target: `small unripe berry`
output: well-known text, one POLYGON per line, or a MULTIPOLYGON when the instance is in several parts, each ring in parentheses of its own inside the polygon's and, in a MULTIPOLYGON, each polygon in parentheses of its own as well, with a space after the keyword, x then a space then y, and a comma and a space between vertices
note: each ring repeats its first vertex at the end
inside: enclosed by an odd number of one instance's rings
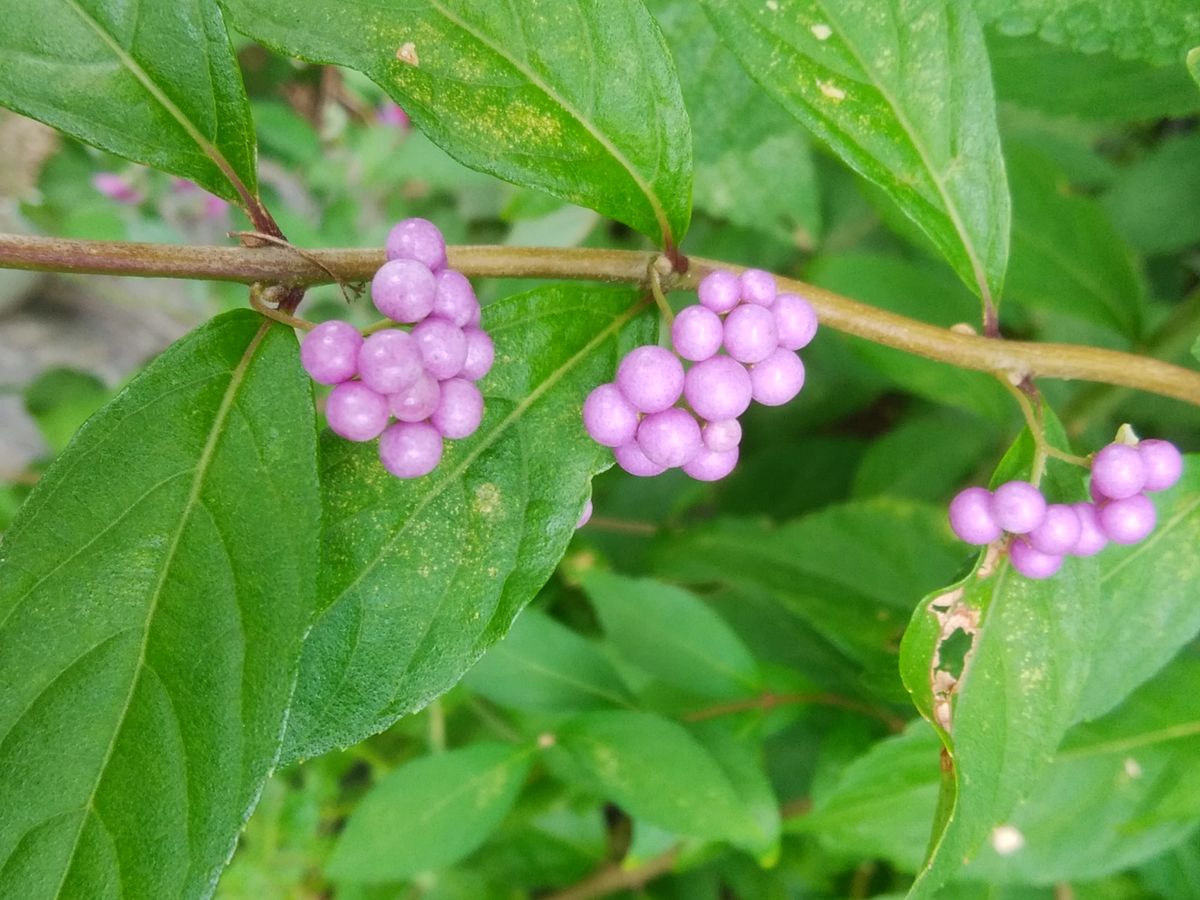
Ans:
POLYGON ((388 401, 386 397, 372 390, 361 382, 349 381, 335 386, 327 399, 325 409, 326 420, 333 431, 345 439, 358 442, 370 440, 378 436, 384 429, 389 419, 388 401))
POLYGON ((662 411, 674 405, 681 395, 684 384, 684 370, 681 362, 674 354, 662 347, 647 345, 636 348, 628 353, 618 366, 616 384, 632 405, 642 412, 651 413, 662 411))
POLYGON ((391 229, 386 240, 386 255, 388 260, 403 259, 419 261, 432 271, 437 271, 446 265, 446 245, 440 229, 431 222, 423 218, 413 217, 400 222, 391 229))
POLYGON ((389 426, 380 437, 379 448, 379 458, 387 471, 399 478, 417 478, 433 472, 440 460, 443 450, 443 438, 433 426, 425 422, 409 423, 400 422, 389 426))
POLYGON ((363 336, 348 322, 332 320, 317 325, 306 334, 301 342, 300 355, 302 365, 308 374, 319 383, 329 385, 337 384, 353 378, 358 373, 358 355, 363 342, 363 336))

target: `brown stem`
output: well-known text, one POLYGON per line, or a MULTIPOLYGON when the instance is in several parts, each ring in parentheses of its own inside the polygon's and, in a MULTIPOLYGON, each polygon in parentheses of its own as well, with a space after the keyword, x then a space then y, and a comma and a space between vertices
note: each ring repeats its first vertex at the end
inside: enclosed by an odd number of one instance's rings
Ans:
MULTIPOLYGON (((811 301, 823 325, 880 344, 964 368, 988 372, 1019 381, 1028 376, 1087 380, 1134 388, 1200 406, 1200 372, 1132 354, 1078 345, 999 340, 938 327, 876 308, 794 279, 776 278, 781 289, 801 293, 811 301)), ((368 281, 384 259, 382 250, 340 249, 305 251, 312 259, 275 247, 190 247, 150 244, 81 241, 17 235, 0 235, 0 267, 79 273, 212 279, 248 283, 280 284, 293 289, 330 282, 331 271, 343 282, 368 281)), ((656 253, 614 250, 462 246, 450 248, 449 263, 468 276, 577 279, 642 284, 656 253)), ((670 289, 694 289, 700 278, 717 267, 738 271, 744 267, 692 257, 687 274, 674 274, 663 280, 670 289)))
POLYGON ((754 710, 769 711, 779 706, 797 704, 810 704, 832 706, 864 714, 880 720, 893 732, 902 731, 906 723, 904 719, 891 713, 843 696, 824 692, 781 694, 768 692, 758 696, 714 705, 683 715, 685 721, 701 721, 735 713, 754 710))
POLYGON ((584 880, 561 891, 545 896, 542 900, 590 900, 626 890, 634 890, 672 870, 679 855, 679 848, 675 847, 640 865, 625 869, 618 863, 609 863, 584 880))

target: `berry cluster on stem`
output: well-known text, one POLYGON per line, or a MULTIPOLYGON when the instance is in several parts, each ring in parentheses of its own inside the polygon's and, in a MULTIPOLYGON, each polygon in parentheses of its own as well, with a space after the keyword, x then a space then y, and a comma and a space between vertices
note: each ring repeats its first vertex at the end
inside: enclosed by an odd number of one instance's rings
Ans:
POLYGON ((325 415, 331 430, 349 441, 367 441, 379 438, 380 461, 391 474, 401 478, 418 478, 434 470, 442 456, 444 439, 462 439, 474 433, 482 420, 485 400, 475 383, 489 372, 494 359, 494 344, 480 325, 481 309, 469 280, 459 272, 447 266, 445 241, 438 227, 423 218, 410 218, 395 225, 386 241, 387 261, 377 270, 370 285, 373 304, 389 320, 412 328, 386 328, 365 337, 347 322, 332 320, 313 327, 301 344, 301 364, 316 382, 334 386, 326 402, 325 415))

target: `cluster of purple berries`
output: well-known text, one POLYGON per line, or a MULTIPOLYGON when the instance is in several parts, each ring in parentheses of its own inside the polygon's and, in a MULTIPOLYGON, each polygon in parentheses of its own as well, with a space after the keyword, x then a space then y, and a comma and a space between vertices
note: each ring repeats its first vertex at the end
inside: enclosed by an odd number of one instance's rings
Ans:
POLYGON ((728 475, 737 462, 742 431, 738 418, 754 401, 773 407, 794 399, 804 384, 805 368, 796 351, 808 345, 817 330, 817 317, 810 304, 797 294, 777 293, 774 277, 766 271, 750 269, 738 276, 724 269, 711 272, 698 284, 699 303, 684 308, 674 319, 671 329, 672 351, 660 346, 641 346, 628 353, 618 366, 615 383, 604 383, 592 391, 582 407, 585 430, 597 443, 614 448, 615 459, 625 471, 638 476, 654 476, 676 466, 699 481, 715 481, 728 475), (690 409, 678 405, 682 398, 690 409))
POLYGON ((1025 481, 1009 481, 992 492, 980 487, 969 487, 958 494, 948 507, 951 528, 960 539, 980 546, 997 540, 1006 532, 1013 536, 1009 546, 1010 562, 1019 573, 1031 579, 1046 579, 1058 571, 1065 555, 1092 557, 1110 542, 1121 544, 1137 544, 1151 533, 1156 523, 1156 508, 1143 492, 1161 491, 1174 485, 1182 475, 1183 459, 1176 447, 1167 441, 1150 439, 1132 445, 1115 441, 1096 453, 1092 461, 1090 493, 1094 501, 1071 504, 1048 504, 1038 488, 1025 481))
POLYGON ((386 261, 372 278, 371 293, 376 309, 393 322, 413 325, 411 329, 388 328, 366 336, 344 321, 329 321, 312 328, 301 344, 301 364, 316 382, 335 386, 326 401, 325 414, 331 430, 350 441, 367 441, 379 437, 379 456, 386 470, 399 478, 416 478, 432 472, 442 457, 444 438, 461 439, 473 434, 482 420, 484 400, 475 383, 489 371, 494 359, 494 343, 480 325, 480 306, 468 278, 447 266, 446 246, 439 228, 425 219, 411 218, 396 224, 386 240, 386 261))

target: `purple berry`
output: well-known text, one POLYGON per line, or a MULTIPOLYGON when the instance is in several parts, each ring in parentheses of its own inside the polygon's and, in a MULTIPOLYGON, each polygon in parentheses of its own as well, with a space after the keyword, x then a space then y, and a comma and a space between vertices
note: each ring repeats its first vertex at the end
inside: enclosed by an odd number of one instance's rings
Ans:
POLYGON ((465 360, 460 373, 462 377, 477 381, 482 378, 490 371, 494 361, 494 345, 492 340, 486 332, 474 325, 468 325, 464 330, 467 350, 465 360))
POLYGON ((652 345, 647 345, 636 348, 628 353, 618 366, 616 384, 627 399, 641 412, 652 413, 664 410, 674 405, 681 395, 684 384, 684 373, 682 363, 674 354, 664 348, 652 345))
POLYGON ((725 313, 733 309, 740 302, 740 287, 738 277, 728 270, 716 270, 703 277, 698 286, 698 296, 701 304, 716 313, 725 313))
POLYGON ((416 342, 409 333, 396 329, 387 329, 371 335, 364 340, 358 355, 358 372, 365 385, 380 394, 393 394, 413 384, 423 372, 421 354, 416 342))
POLYGON ((741 305, 734 309, 726 318, 724 325, 724 344, 727 351, 732 358, 740 362, 750 364, 760 362, 765 359, 778 348, 779 344, 774 315, 770 309, 755 305, 741 305))
POLYGON ((581 528, 589 522, 593 512, 593 501, 589 497, 585 502, 579 518, 576 524, 576 529, 581 528))
POLYGON ((1141 493, 1134 496, 1112 500, 1104 504, 1098 511, 1098 518, 1101 529, 1110 540, 1119 544, 1136 544, 1152 533, 1156 523, 1156 510, 1152 502, 1141 493))
POLYGON ((772 310, 775 317, 780 347, 790 350, 798 350, 808 345, 815 335, 818 328, 818 318, 810 303, 805 299, 793 293, 783 293, 778 295, 772 310))
POLYGON ((584 403, 582 414, 585 428, 594 441, 605 446, 616 447, 633 442, 638 426, 638 412, 615 384, 607 383, 598 386, 590 393, 584 403))
POLYGON ((752 395, 752 384, 750 375, 745 368, 730 357, 721 355, 693 365, 686 375, 683 393, 695 413, 707 422, 738 418, 749 406, 752 395))
POLYGON ((1047 507, 1044 497, 1034 485, 1023 481, 1012 481, 999 486, 992 495, 992 515, 997 525, 1005 531, 1015 534, 1026 534, 1041 524, 1047 507))
POLYGON ((1030 545, 1045 554, 1060 556, 1071 552, 1078 544, 1082 530, 1082 525, 1078 514, 1072 506, 1061 504, 1051 504, 1047 506, 1045 516, 1041 523, 1028 534, 1027 539, 1030 545))
POLYGON ((1079 502, 1072 505, 1079 519, 1081 528, 1079 537, 1070 554, 1081 557, 1090 557, 1100 552, 1109 543, 1108 538, 1101 527, 1099 520, 1097 507, 1091 503, 1079 502))
POLYGON ((425 422, 409 423, 401 422, 390 425, 379 438, 379 458, 387 471, 399 478, 417 478, 433 472, 440 460, 443 450, 443 440, 436 428, 425 422))
POLYGON ((785 404, 797 396, 805 382, 805 368, 799 356, 794 352, 780 347, 764 360, 754 365, 750 371, 753 399, 764 406, 779 406, 785 404))
POLYGON ((479 305, 470 281, 455 269, 443 269, 436 274, 436 289, 432 315, 445 319, 460 327, 465 327, 470 323, 479 305))
POLYGON ((442 234, 435 224, 425 219, 413 217, 402 221, 392 228, 386 240, 386 255, 388 260, 404 259, 418 261, 434 272, 446 266, 446 246, 442 234))
POLYGON ((675 407, 645 416, 637 429, 636 442, 646 456, 654 463, 670 468, 681 466, 690 460, 702 446, 700 427, 693 415, 682 409, 675 407))
POLYGON ((710 421, 702 428, 702 439, 706 448, 718 452, 726 452, 739 446, 742 436, 742 429, 737 419, 728 419, 717 421, 710 421))
POLYGON ((674 319, 671 330, 672 344, 677 354, 685 359, 692 361, 699 361, 707 359, 712 356, 720 349, 723 337, 723 328, 721 320, 716 313, 704 306, 697 304, 684 308, 674 319))
POLYGON ((336 385, 326 400, 325 413, 329 426, 335 433, 348 440, 355 441, 366 441, 375 438, 383 431, 389 420, 388 402, 386 397, 372 390, 361 382, 351 381, 336 385))
POLYGON ((1010 560, 1014 569, 1027 578, 1037 580, 1046 579, 1058 572, 1063 562, 1063 556, 1045 553, 1032 546, 1023 539, 1017 538, 1012 541, 1009 548, 1010 560))
POLYGON ((739 291, 741 299, 747 303, 768 307, 776 301, 776 283, 774 277, 768 272, 758 269, 746 269, 739 277, 739 291))
POLYGON ((1183 467, 1183 459, 1178 449, 1171 442, 1155 439, 1150 439, 1139 442, 1137 449, 1145 468, 1146 475, 1143 490, 1156 492, 1167 489, 1174 485, 1182 475, 1183 467))
POLYGON ((1099 494, 1111 499, 1122 499, 1134 496, 1142 491, 1146 477, 1146 468, 1140 453, 1136 448, 1121 443, 1112 443, 1100 450, 1093 459, 1091 474, 1091 484, 1099 494))
POLYGON ((614 457, 621 468, 630 474, 641 477, 651 477, 659 475, 666 471, 666 467, 654 463, 645 455, 636 442, 632 442, 614 448, 614 457))
POLYGON ((460 378, 453 378, 440 383, 440 401, 437 409, 430 418, 430 422, 445 438, 458 439, 468 437, 477 430, 482 420, 484 409, 484 398, 473 382, 460 378))
POLYGON ((398 392, 391 394, 389 400, 391 411, 395 418, 403 422, 418 422, 429 418, 437 410, 441 394, 441 388, 437 379, 425 370, 414 383, 398 392))
POLYGON ((457 376, 463 368, 467 354, 467 341, 463 330, 448 321, 438 318, 428 318, 416 325, 411 333, 418 347, 426 369, 439 380, 445 380, 457 376))
POLYGON ((301 343, 300 356, 303 368, 318 383, 330 385, 346 381, 354 377, 358 370, 358 355, 363 342, 363 336, 346 321, 332 320, 317 325, 305 335, 301 343))
POLYGON ((992 494, 985 488, 974 486, 965 489, 955 496, 949 507, 949 519, 952 530, 960 539, 970 544, 983 545, 993 542, 1001 536, 1003 531, 994 519, 992 511, 992 494))
POLYGON ((707 482, 720 480, 729 474, 737 464, 739 453, 738 447, 725 451, 716 451, 703 446, 689 462, 683 466, 683 471, 695 480, 707 482))
POLYGON ((413 323, 420 321, 430 314, 434 305, 437 282, 431 270, 421 262, 408 259, 394 259, 383 264, 373 278, 371 288, 372 299, 377 309, 386 317, 398 322, 413 323))

